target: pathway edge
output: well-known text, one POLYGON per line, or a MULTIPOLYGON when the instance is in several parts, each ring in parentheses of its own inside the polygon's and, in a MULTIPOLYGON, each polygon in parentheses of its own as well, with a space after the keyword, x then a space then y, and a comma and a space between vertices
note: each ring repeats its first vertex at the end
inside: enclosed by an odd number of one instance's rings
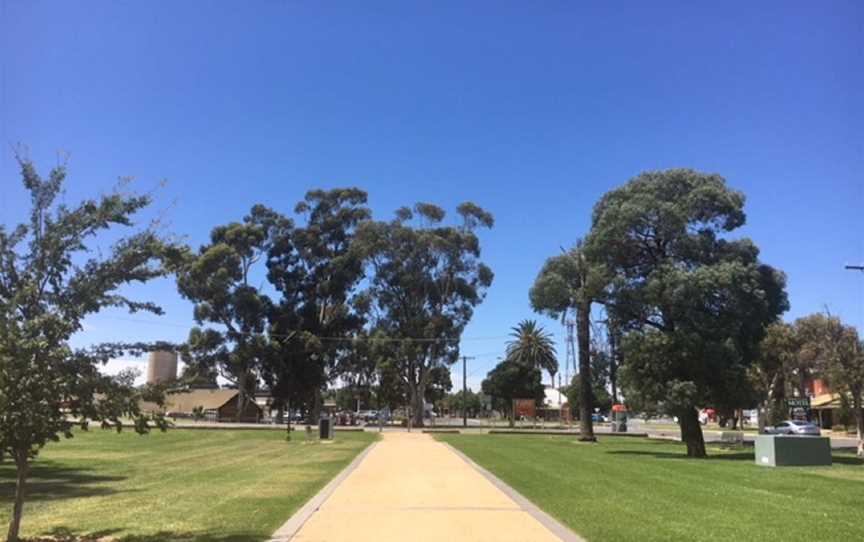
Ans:
POLYGON ((273 533, 268 542, 289 542, 309 519, 326 501, 337 488, 359 465, 371 451, 380 441, 372 443, 362 451, 341 471, 316 494, 310 499, 273 533))
POLYGON ((489 471, 482 467, 461 451, 446 442, 438 441, 457 455, 471 467, 514 501, 517 505, 550 531, 563 542, 586 542, 586 540, 575 533, 567 527, 542 510, 529 500, 489 471))

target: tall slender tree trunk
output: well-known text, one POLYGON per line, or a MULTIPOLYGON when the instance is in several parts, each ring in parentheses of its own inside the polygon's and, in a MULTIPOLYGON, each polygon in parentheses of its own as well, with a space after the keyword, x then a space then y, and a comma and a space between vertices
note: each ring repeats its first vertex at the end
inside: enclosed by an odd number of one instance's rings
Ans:
POLYGON ((13 515, 9 525, 7 537, 7 542, 18 542, 25 495, 27 477, 29 473, 29 462, 26 451, 21 453, 20 451, 15 453, 15 460, 17 477, 14 500, 13 515))
POLYGON ((590 302, 583 302, 577 309, 577 334, 580 381, 580 441, 597 441, 593 431, 592 408, 592 382, 590 360, 590 302))
POLYGON ((864 458, 864 404, 862 404, 861 395, 857 394, 853 399, 855 416, 856 418, 856 432, 858 441, 857 446, 857 456, 860 458, 864 458))
POLYGON ((309 425, 317 425, 319 421, 321 416, 322 404, 322 396, 320 388, 316 387, 313 393, 313 399, 309 414, 309 425))
POLYGON ((702 430, 695 407, 691 407, 683 410, 679 416, 679 424, 682 440, 687 445, 687 457, 703 458, 707 456, 702 430))
POLYGON ((609 329, 610 360, 609 373, 609 378, 611 386, 612 398, 612 403, 617 405, 618 401, 617 379, 618 359, 618 344, 616 334, 612 329, 609 329))
POLYGON ((412 415, 414 427, 423 427, 424 421, 425 402, 424 400, 425 390, 421 384, 417 384, 412 387, 410 401, 411 399, 411 407, 413 411, 412 415))

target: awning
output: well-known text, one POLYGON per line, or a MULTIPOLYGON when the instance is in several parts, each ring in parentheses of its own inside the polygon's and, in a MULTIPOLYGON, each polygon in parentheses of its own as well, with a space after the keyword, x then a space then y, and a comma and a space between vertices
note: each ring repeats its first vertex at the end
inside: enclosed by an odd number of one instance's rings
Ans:
POLYGON ((831 409, 840 408, 840 394, 822 394, 811 399, 811 409, 831 409))

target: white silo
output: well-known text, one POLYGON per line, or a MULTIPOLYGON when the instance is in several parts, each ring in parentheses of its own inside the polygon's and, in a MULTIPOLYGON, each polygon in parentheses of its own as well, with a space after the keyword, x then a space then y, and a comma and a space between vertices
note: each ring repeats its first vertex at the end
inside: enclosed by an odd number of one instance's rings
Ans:
POLYGON ((153 384, 173 380, 177 378, 178 357, 176 352, 168 351, 154 351, 149 354, 147 377, 147 384, 153 384))

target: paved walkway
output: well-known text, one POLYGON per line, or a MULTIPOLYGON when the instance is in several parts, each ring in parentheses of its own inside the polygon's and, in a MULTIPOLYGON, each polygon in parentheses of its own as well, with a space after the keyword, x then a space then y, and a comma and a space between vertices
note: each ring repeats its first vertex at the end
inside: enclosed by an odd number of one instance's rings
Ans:
POLYGON ((293 542, 390 541, 502 542, 511 541, 551 542, 562 540, 543 524, 531 504, 514 500, 450 448, 425 434, 416 433, 384 433, 383 437, 313 513, 293 536, 283 531, 281 539, 293 542))

